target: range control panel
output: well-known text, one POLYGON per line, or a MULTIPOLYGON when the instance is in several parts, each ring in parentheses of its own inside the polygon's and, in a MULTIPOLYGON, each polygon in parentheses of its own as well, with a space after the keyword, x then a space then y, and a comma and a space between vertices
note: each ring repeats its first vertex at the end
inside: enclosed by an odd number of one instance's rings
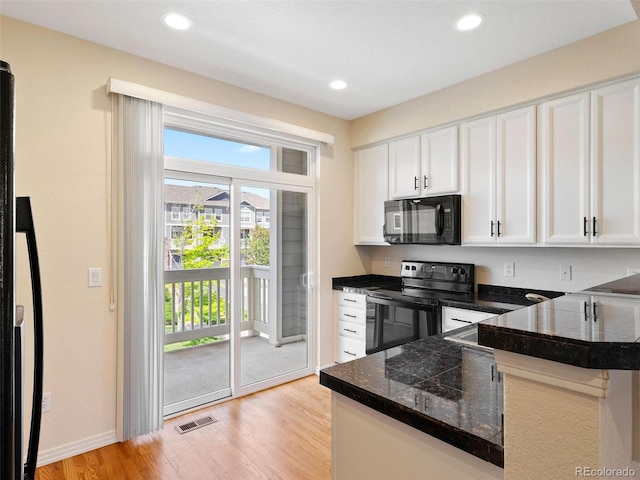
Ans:
MULTIPOLYGON (((474 274, 474 264, 413 261, 408 261, 404 260, 401 265, 401 276, 404 283, 425 288, 435 288, 429 285, 440 285, 444 282, 445 283, 464 285, 470 285, 473 290, 474 274)), ((453 290, 459 290, 454 287, 453 290)), ((434 287, 440 289, 442 288, 434 287)))

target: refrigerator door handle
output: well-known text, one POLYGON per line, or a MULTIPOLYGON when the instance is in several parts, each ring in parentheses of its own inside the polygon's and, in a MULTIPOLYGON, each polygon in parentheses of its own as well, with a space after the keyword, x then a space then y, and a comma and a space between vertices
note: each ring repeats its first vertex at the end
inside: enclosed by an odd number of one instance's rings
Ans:
POLYGON ((35 232, 30 201, 30 197, 16 197, 16 232, 25 233, 26 237, 30 266, 34 323, 34 368, 32 414, 26 463, 24 467, 24 480, 33 480, 35 476, 40 435, 42 408, 43 382, 43 365, 44 343, 42 295, 40 271, 35 232))

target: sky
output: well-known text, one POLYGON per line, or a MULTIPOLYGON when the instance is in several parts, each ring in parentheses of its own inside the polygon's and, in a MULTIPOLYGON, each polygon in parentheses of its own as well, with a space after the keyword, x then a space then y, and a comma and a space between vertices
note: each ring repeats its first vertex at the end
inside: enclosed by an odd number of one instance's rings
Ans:
POLYGON ((164 154, 170 156, 174 156, 212 162, 259 169, 268 171, 270 167, 270 148, 261 147, 190 133, 164 128, 164 154))
MULTIPOLYGON (((262 147, 211 137, 164 128, 164 155, 199 160, 265 170, 270 170, 270 149, 262 147)), ((243 187, 243 191, 248 191, 269 199, 269 190, 250 187, 243 187)), ((166 179, 166 183, 181 185, 195 185, 195 182, 166 179)), ((213 185, 222 188, 226 187, 222 185, 213 185)))

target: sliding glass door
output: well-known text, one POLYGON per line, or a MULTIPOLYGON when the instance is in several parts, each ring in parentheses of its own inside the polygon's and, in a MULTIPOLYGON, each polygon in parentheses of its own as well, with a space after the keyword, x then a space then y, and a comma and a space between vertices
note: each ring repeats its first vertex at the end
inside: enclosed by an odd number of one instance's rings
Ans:
POLYGON ((309 293, 308 276, 307 215, 308 193, 287 190, 241 187, 241 208, 240 258, 242 274, 242 300, 243 316, 242 339, 240 343, 241 387, 308 368, 308 299, 309 293))
MULTIPOLYGON (((313 254, 312 230, 313 218, 313 188, 304 176, 308 171, 308 152, 296 149, 257 146, 207 137, 206 142, 221 143, 225 151, 261 152, 263 160, 252 168, 217 165, 183 158, 165 157, 164 215, 165 221, 164 283, 165 287, 165 343, 164 374, 165 416, 228 397, 246 394, 312 373, 310 345, 313 295, 311 269, 313 254)), ((179 131, 182 136, 198 135, 179 131)))
POLYGON ((231 396, 231 326, 230 227, 230 184, 188 181, 165 178, 164 193, 164 296, 165 300, 164 323, 165 328, 164 355, 164 393, 165 415, 231 396))

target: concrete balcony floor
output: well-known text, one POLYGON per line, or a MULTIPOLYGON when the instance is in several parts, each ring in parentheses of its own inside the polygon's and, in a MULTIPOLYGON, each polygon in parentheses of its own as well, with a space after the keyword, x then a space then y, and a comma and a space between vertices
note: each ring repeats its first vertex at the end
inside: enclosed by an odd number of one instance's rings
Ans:
MULTIPOLYGON (((212 344, 197 346, 164 353, 164 403, 167 405, 203 395, 229 387, 229 341, 221 341, 212 344)), ((241 344, 241 385, 247 385, 283 374, 307 367, 307 344, 304 340, 275 347, 269 343, 268 339, 258 336, 242 337, 241 344)))

